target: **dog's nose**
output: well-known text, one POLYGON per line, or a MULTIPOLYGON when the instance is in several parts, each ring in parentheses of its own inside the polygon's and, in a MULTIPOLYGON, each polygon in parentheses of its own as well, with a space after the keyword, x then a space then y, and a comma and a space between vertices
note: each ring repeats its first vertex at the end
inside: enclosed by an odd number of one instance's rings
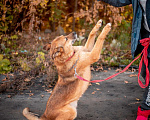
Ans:
POLYGON ((73 35, 76 35, 76 32, 72 32, 73 35))
POLYGON ((77 39, 77 33, 76 32, 72 32, 72 34, 74 37, 74 39, 77 39))

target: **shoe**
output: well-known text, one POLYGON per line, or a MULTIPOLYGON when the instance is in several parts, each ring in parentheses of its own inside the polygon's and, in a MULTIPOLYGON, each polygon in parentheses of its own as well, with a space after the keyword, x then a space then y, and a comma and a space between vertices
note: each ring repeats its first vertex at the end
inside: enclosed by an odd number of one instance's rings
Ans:
POLYGON ((141 106, 139 106, 138 109, 137 113, 137 117, 136 120, 148 120, 148 116, 150 115, 150 110, 141 110, 141 106))

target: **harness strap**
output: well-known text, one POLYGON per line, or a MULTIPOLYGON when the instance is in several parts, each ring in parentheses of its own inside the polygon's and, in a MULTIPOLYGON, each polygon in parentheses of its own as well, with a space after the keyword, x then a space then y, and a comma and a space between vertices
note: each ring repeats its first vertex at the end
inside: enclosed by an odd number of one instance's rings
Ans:
POLYGON ((76 74, 76 70, 75 69, 77 68, 75 68, 77 63, 79 59, 79 56, 78 58, 74 64, 68 71, 68 72, 72 70, 74 67, 75 72, 76 74))
POLYGON ((141 45, 145 47, 144 48, 138 57, 137 57, 128 65, 120 72, 108 77, 109 78, 107 78, 103 80, 97 80, 89 81, 83 78, 76 73, 76 68, 74 68, 75 72, 74 76, 81 80, 88 82, 94 83, 99 82, 105 81, 113 78, 121 73, 125 72, 131 65, 131 64, 142 56, 139 66, 138 78, 138 82, 141 88, 146 88, 148 86, 149 82, 149 75, 148 64, 148 60, 147 56, 148 54, 147 50, 150 43, 150 38, 146 38, 141 40, 140 41, 141 45), (146 78, 145 85, 143 84, 139 78, 141 71, 142 65, 143 61, 146 67, 146 78))
POLYGON ((69 61, 74 55, 75 54, 75 50, 72 55, 72 56, 69 57, 65 62, 69 61))

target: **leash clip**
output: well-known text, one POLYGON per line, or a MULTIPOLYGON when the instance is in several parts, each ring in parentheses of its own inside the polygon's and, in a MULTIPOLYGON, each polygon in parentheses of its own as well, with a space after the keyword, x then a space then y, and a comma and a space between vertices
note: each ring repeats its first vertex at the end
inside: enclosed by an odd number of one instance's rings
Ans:
POLYGON ((77 78, 76 76, 78 75, 76 71, 75 65, 74 68, 74 72, 75 70, 74 77, 77 78))

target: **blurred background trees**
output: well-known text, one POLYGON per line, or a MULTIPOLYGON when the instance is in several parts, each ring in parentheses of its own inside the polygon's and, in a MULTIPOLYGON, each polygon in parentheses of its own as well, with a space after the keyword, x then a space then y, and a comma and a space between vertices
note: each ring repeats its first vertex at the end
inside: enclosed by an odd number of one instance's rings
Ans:
POLYGON ((63 34, 67 34, 73 31, 77 32, 79 36, 78 42, 75 43, 75 45, 80 45, 84 43, 89 33, 99 19, 103 19, 104 24, 111 22, 113 26, 112 30, 108 36, 103 49, 102 56, 103 56, 101 60, 103 64, 110 65, 115 65, 129 63, 125 61, 121 63, 122 58, 126 58, 131 59, 130 48, 130 41, 131 27, 133 14, 131 5, 119 8, 114 7, 102 2, 95 0, 1 0, 0 3, 0 67, 0 73, 5 73, 16 70, 20 69, 25 71, 29 71, 37 66, 42 64, 46 65, 44 54, 46 53, 42 49, 43 45, 53 39, 58 35, 63 34))
POLYGON ((0 7, 1 7, 0 11, 1 15, 0 22, 0 34, 8 34, 16 32, 26 31, 30 32, 35 31, 44 31, 45 29, 49 29, 52 31, 56 31, 58 25, 61 25, 64 29, 66 33, 74 30, 78 31, 85 27, 93 26, 98 21, 96 20, 103 19, 105 23, 106 22, 111 22, 116 27, 121 25, 122 24, 129 24, 131 23, 133 14, 132 13, 132 8, 133 7, 129 6, 118 8, 114 7, 99 1, 93 0, 41 0, 2 0, 0 3, 0 7))

